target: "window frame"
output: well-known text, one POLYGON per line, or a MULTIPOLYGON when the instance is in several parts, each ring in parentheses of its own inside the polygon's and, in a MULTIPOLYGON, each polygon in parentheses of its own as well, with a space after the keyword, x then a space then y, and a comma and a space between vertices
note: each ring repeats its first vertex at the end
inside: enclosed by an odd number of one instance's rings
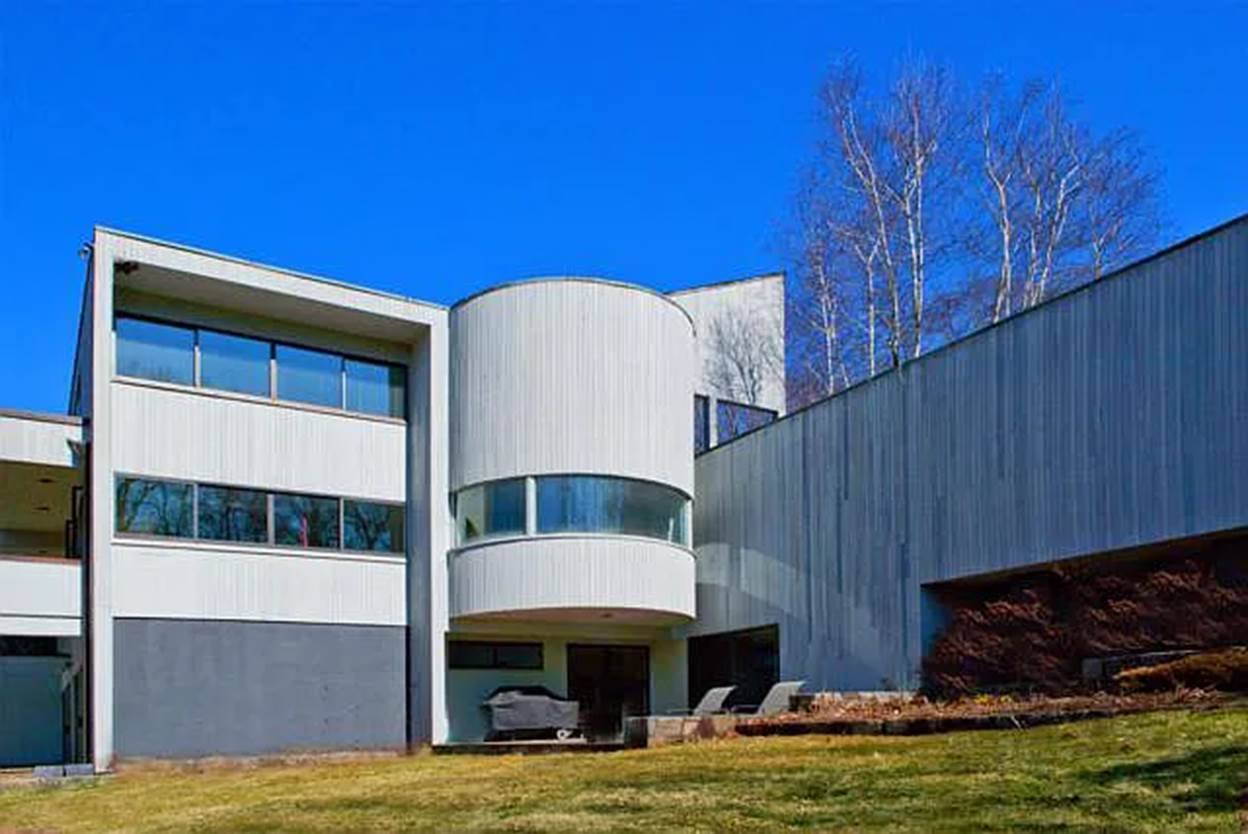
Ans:
POLYGON ((197 540, 198 518, 198 486, 196 482, 164 477, 156 477, 123 473, 115 473, 113 487, 113 535, 118 536, 157 541, 183 542, 197 540), (190 535, 186 536, 164 533, 154 533, 121 529, 117 499, 117 490, 122 480, 135 481, 145 481, 155 483, 190 487, 190 535))
MULTIPOLYGON (((689 515, 692 502, 688 496, 676 487, 658 482, 622 476, 580 473, 554 473, 535 476, 536 487, 534 513, 535 523, 534 534, 538 536, 614 536, 644 539, 650 541, 657 541, 689 549, 691 545, 692 534, 689 515), (680 534, 677 538, 655 536, 644 532, 600 528, 594 529, 579 529, 574 527, 542 530, 541 505, 540 499, 542 480, 570 479, 619 483, 634 486, 644 486, 679 502, 675 518, 680 534)), ((624 518, 624 505, 621 505, 620 520, 624 518)))
POLYGON ((164 385, 184 387, 199 387, 199 326, 149 316, 114 313, 111 335, 113 343, 112 348, 112 366, 114 375, 130 379, 140 379, 164 385), (187 331, 191 337, 191 352, 190 383, 173 380, 167 380, 121 373, 119 360, 122 340, 118 330, 118 321, 128 319, 147 324, 187 331))
POLYGON ((495 479, 480 482, 464 487, 454 493, 453 515, 454 519, 454 547, 459 548, 467 548, 488 542, 523 537, 529 534, 530 499, 530 478, 521 476, 495 479), (462 538, 460 509, 464 494, 476 489, 487 490, 492 487, 515 483, 521 487, 520 524, 519 529, 512 529, 496 532, 481 532, 471 539, 466 540, 462 538))
POLYGON ((447 642, 446 663, 448 670, 544 671, 544 644, 540 641, 458 639, 448 638, 447 642), (456 663, 451 646, 457 644, 488 648, 492 659, 484 664, 472 664, 456 663), (498 652, 499 648, 521 648, 529 650, 536 648, 536 665, 507 665, 498 663, 498 652))
POLYGON ((331 349, 284 339, 261 336, 237 330, 176 320, 123 310, 114 312, 112 328, 113 341, 112 364, 114 378, 182 389, 192 389, 203 392, 292 407, 336 413, 392 422, 408 423, 409 366, 401 362, 331 349), (190 384, 120 373, 117 361, 118 351, 117 322, 126 319, 191 331, 192 339, 192 374, 190 384), (268 395, 260 395, 202 385, 201 331, 266 343, 269 347, 268 395), (280 398, 278 394, 278 371, 277 350, 279 346, 300 350, 314 351, 336 357, 339 361, 339 406, 332 406, 280 398), (372 364, 398 370, 403 386, 401 417, 369 411, 357 411, 347 408, 347 384, 346 365, 351 361, 372 364))
POLYGON ((406 504, 402 503, 357 498, 344 496, 340 500, 340 550, 345 553, 354 554, 380 554, 390 556, 406 556, 409 534, 407 527, 407 509, 406 504), (385 507, 399 510, 403 537, 402 548, 398 550, 366 550, 346 547, 346 505, 348 501, 358 504, 366 504, 385 507))
POLYGON ((728 443, 766 427, 777 421, 780 416, 779 411, 762 406, 726 399, 716 399, 713 418, 715 426, 715 447, 728 443), (756 413, 769 416, 766 421, 725 438, 723 428, 727 421, 721 422, 720 418, 723 411, 737 409, 745 413, 756 413))
POLYGON ((375 557, 387 559, 406 559, 408 543, 407 503, 400 502, 262 488, 150 476, 125 472, 115 472, 113 480, 114 509, 113 514, 113 537, 123 540, 129 539, 177 543, 193 542, 204 546, 255 549, 274 549, 296 553, 336 554, 375 557), (191 508, 190 521, 190 536, 123 530, 119 524, 116 490, 122 480, 151 482, 189 487, 191 508), (253 492, 265 495, 266 537, 264 541, 208 538, 199 534, 201 492, 203 488, 253 492), (336 546, 304 545, 277 542, 275 498, 279 496, 335 501, 337 513, 336 533, 339 541, 336 546), (398 512, 402 540, 400 549, 368 550, 347 547, 345 541, 345 506, 347 502, 385 507, 398 512))
POLYGON ((646 479, 596 473, 569 472, 502 478, 479 482, 465 486, 450 494, 451 510, 454 522, 452 551, 461 551, 501 542, 538 538, 601 537, 636 539, 662 543, 692 551, 692 511, 693 499, 682 490, 669 484, 646 479), (544 479, 559 479, 563 478, 602 480, 642 486, 660 491, 679 500, 679 510, 675 517, 680 535, 677 539, 656 536, 641 532, 605 529, 579 529, 541 530, 539 518, 539 498, 540 482, 544 479), (511 481, 524 481, 524 525, 522 529, 496 534, 479 535, 471 540, 462 541, 460 537, 460 501, 463 493, 483 486, 511 481))

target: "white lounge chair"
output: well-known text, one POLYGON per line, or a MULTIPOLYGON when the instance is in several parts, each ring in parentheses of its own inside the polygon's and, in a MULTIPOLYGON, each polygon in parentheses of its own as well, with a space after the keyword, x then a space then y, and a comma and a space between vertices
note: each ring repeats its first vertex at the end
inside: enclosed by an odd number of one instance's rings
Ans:
POLYGON ((699 717, 725 713, 724 703, 728 696, 737 688, 733 685, 720 687, 715 687, 708 689, 696 706, 691 709, 681 709, 669 710, 669 714, 699 717))
POLYGON ((789 710, 792 696, 798 693, 804 684, 804 681, 788 681, 774 684, 759 705, 738 705, 733 708, 733 714, 744 714, 764 716, 778 714, 789 710))

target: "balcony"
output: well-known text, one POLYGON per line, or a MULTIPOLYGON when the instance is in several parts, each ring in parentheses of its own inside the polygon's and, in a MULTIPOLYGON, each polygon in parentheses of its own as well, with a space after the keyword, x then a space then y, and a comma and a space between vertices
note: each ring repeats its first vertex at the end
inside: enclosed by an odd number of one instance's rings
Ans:
POLYGON ((449 555, 450 617, 475 620, 513 620, 576 623, 614 623, 636 625, 666 626, 689 622, 695 617, 695 566, 693 553, 682 546, 647 538, 583 534, 566 534, 493 541, 462 549, 449 555))

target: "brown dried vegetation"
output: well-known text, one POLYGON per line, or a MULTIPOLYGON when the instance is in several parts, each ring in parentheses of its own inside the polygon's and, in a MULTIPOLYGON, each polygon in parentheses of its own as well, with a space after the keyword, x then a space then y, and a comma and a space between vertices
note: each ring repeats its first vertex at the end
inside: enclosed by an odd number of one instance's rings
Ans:
POLYGON ((959 588, 940 594, 951 615, 946 630, 936 639, 923 664, 924 693, 932 697, 949 698, 987 690, 1063 694, 1084 690, 1082 660, 1157 651, 1229 647, 1248 642, 1248 535, 1196 544, 1180 555, 1134 562, 1082 563, 1017 577, 996 585, 959 588))

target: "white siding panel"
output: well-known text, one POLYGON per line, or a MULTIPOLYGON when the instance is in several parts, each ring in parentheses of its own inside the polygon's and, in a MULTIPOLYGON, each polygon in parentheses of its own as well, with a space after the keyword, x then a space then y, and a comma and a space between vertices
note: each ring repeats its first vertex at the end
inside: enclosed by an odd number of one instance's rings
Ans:
MULTIPOLYGON (((775 340, 774 350, 783 357, 785 342, 785 274, 776 274, 670 293, 670 297, 689 313, 695 324, 697 335, 697 354, 695 371, 696 387, 699 394, 732 399, 732 393, 720 390, 708 371, 714 356, 711 334, 716 320, 723 316, 728 321, 757 319, 765 324, 775 340)), ((786 409, 785 380, 781 374, 765 379, 755 405, 784 413, 786 409)))
POLYGON ((25 416, 12 414, 0 414, 0 461, 67 467, 75 465, 70 443, 81 443, 82 433, 81 426, 58 420, 41 419, 38 415, 25 416))
POLYGON ((657 541, 601 537, 546 537, 485 545, 451 555, 450 586, 451 617, 557 609, 611 609, 658 613, 676 619, 691 618, 695 615, 694 558, 687 550, 657 541))
POLYGON ((668 299, 638 288, 588 280, 539 280, 502 287, 466 301, 451 312, 451 489, 491 479, 549 473, 587 473, 626 476, 669 484, 693 495, 692 409, 694 356, 692 325, 684 312, 668 299))
POLYGON ((406 625, 405 564, 401 559, 346 557, 289 553, 279 554, 195 545, 180 547, 157 543, 113 542, 115 578, 115 617, 274 621, 339 624, 406 625))
POLYGON ((406 501, 406 427, 398 424, 118 381, 113 383, 113 469, 119 472, 237 485, 397 501, 406 501))
POLYGON ((81 601, 82 597, 80 565, 76 560, 46 560, 0 559, 0 634, 75 636, 80 633, 81 601))

